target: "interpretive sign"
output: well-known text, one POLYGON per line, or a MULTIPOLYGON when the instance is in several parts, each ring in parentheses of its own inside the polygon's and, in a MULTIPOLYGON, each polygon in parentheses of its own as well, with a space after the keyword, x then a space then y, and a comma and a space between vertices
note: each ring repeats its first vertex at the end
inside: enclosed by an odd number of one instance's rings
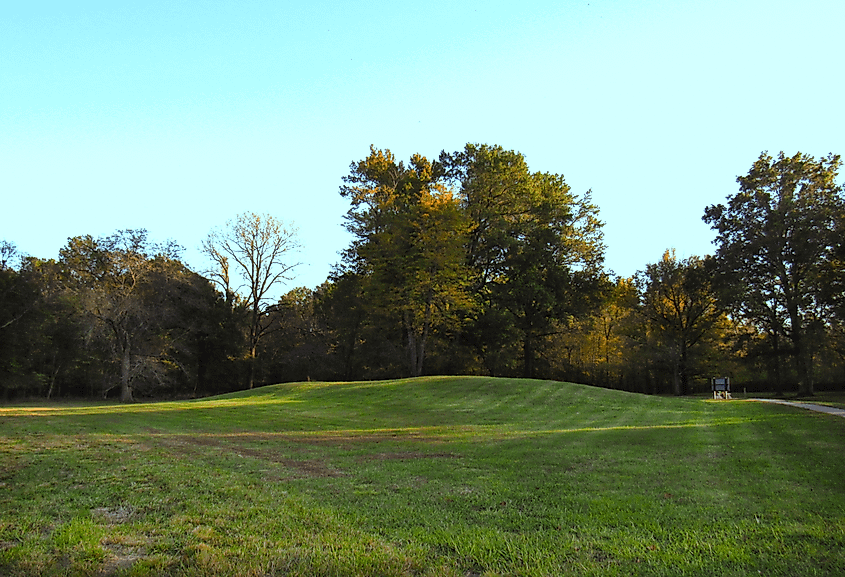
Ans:
POLYGON ((731 399, 731 394, 730 377, 713 377, 711 380, 711 385, 714 396, 714 399, 731 399))

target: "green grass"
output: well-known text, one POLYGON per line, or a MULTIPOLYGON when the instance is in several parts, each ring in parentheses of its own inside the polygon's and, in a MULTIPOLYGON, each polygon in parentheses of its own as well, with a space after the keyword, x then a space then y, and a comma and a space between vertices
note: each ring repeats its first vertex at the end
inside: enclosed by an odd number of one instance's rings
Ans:
POLYGON ((492 575, 845 575, 845 419, 782 406, 736 401, 650 397, 556 382, 482 378, 429 378, 367 383, 306 383, 279 385, 207 400, 122 406, 86 404, 0 407, 0 575, 300 575, 304 576, 391 575, 469 576, 492 575))

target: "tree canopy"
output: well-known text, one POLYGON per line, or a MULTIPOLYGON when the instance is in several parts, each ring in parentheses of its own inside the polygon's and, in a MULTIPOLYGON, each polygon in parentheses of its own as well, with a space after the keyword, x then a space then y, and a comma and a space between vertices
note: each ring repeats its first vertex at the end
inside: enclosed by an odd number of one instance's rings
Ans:
POLYGON ((414 376, 422 375, 428 340, 433 329, 442 329, 460 322, 460 312, 468 307, 467 286, 469 276, 464 253, 467 230, 467 220, 451 190, 447 187, 441 167, 420 155, 413 155, 407 168, 402 161, 397 162, 389 150, 383 151, 372 147, 366 160, 352 164, 339 193, 352 203, 347 216, 347 229, 355 236, 352 245, 346 252, 346 266, 363 280, 366 297, 388 317, 385 321, 401 325, 406 340, 408 373, 414 376))
POLYGON ((600 298, 604 249, 601 224, 589 190, 579 197, 573 193, 562 175, 530 172, 522 154, 499 147, 468 144, 463 151, 441 155, 441 161, 459 187, 462 206, 470 222, 470 234, 466 257, 473 275, 473 282, 481 313, 511 322, 522 343, 522 371, 524 376, 534 376, 536 350, 541 341, 555 332, 554 321, 586 312, 597 305, 600 298))
POLYGON ((213 394, 290 380, 362 380, 438 374, 516 375, 574 381, 647 393, 686 394, 708 390, 711 376, 729 376, 745 388, 812 393, 819 387, 841 387, 845 364, 845 198, 837 181, 841 158, 761 154, 724 204, 706 206, 703 218, 716 233, 716 254, 678 258, 671 248, 628 279, 605 270, 603 224, 590 190, 573 191, 562 174, 532 171, 522 153, 495 145, 467 144, 462 150, 398 160, 390 150, 373 147, 340 178, 339 194, 350 203, 344 226, 353 236, 328 280, 314 288, 293 286, 299 231, 268 214, 242 213, 210 232, 202 247, 211 266, 201 274, 189 268, 175 242, 153 242, 144 229, 69 238, 55 260, 22 255, 13 242, 0 239, 0 391, 5 399, 30 396, 79 396, 133 399, 213 394))
POLYGON ((228 222, 223 230, 216 229, 210 232, 202 248, 216 266, 209 273, 209 278, 223 290, 228 303, 238 296, 238 302, 247 312, 249 320, 250 365, 249 388, 253 388, 255 379, 255 362, 259 342, 273 326, 273 317, 266 312, 275 304, 270 297, 277 286, 292 279, 290 273, 299 263, 289 260, 290 254, 299 248, 297 230, 269 215, 259 215, 251 212, 239 214, 234 220, 228 222))
POLYGON ((811 332, 829 320, 831 313, 830 302, 825 296, 829 280, 842 274, 837 255, 842 243, 841 230, 845 207, 841 188, 836 182, 837 171, 841 165, 840 157, 832 154, 818 161, 800 152, 789 158, 782 151, 776 159, 764 152, 752 166, 748 174, 737 178, 741 190, 728 198, 728 203, 707 207, 703 218, 717 233, 717 260, 722 278, 723 298, 735 313, 757 324, 775 339, 782 335, 791 342, 801 390, 806 393, 813 393, 811 332))

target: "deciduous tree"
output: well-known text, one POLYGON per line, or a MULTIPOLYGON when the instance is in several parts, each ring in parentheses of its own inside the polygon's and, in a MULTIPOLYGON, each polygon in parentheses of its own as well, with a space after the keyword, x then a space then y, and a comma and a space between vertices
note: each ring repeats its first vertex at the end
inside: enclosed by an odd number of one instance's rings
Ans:
POLYGON ((387 150, 382 151, 372 147, 366 160, 352 164, 339 193, 352 203, 347 216, 347 229, 356 237, 346 255, 346 264, 366 281, 365 291, 373 304, 401 324, 406 342, 409 373, 414 376, 422 374, 428 341, 432 330, 457 321, 460 310, 467 307, 466 286, 468 278, 465 257, 466 220, 451 190, 445 186, 441 167, 418 154, 413 156, 407 167, 387 150))
POLYGON ((554 321, 575 314, 586 314, 600 303, 604 284, 602 268, 604 249, 597 206, 592 205, 590 191, 579 197, 574 194, 560 174, 530 173, 523 155, 494 146, 468 144, 463 151, 441 155, 441 161, 451 177, 460 184, 460 200, 470 222, 467 258, 473 272, 473 286, 487 314, 497 316, 502 311, 507 311, 520 334, 523 352, 523 375, 534 376, 534 363, 539 343, 554 332, 554 321))
POLYGON ((37 280, 21 266, 21 256, 12 242, 0 241, 0 390, 6 398, 19 394, 29 394, 36 391, 41 377, 33 369, 30 356, 34 343, 39 340, 40 312, 40 292, 37 280))
POLYGON ((722 315, 712 283, 712 267, 708 266, 706 261, 694 256, 684 260, 678 260, 673 251, 666 250, 661 261, 647 266, 645 272, 636 276, 641 295, 643 314, 654 333, 658 349, 652 352, 663 358, 670 369, 674 395, 690 394, 691 356, 694 349, 713 328, 722 315))
POLYGON ((776 159, 764 152, 752 166, 748 174, 737 178, 740 191, 727 199, 727 203, 707 207, 703 218, 716 232, 717 256, 725 289, 724 297, 738 315, 751 320, 771 334, 774 342, 782 335, 791 343, 796 363, 800 391, 805 394, 813 394, 812 355, 808 332, 812 326, 826 321, 830 313, 829 299, 825 297, 825 277, 841 243, 843 204, 842 188, 835 182, 841 162, 839 156, 831 154, 819 160, 800 152, 789 158, 782 151, 776 159))
POLYGON ((270 330, 273 320, 268 311, 278 298, 274 291, 280 285, 292 279, 291 273, 299 263, 291 260, 291 254, 299 249, 297 228, 285 224, 272 216, 247 212, 239 215, 221 230, 215 228, 203 243, 203 249, 216 267, 209 273, 209 278, 219 286, 230 302, 237 296, 248 311, 249 319, 248 325, 250 370, 248 380, 249 389, 253 388, 255 380, 255 361, 260 340, 270 330))
POLYGON ((182 267, 178 259, 179 247, 172 243, 160 244, 149 243, 146 230, 124 230, 107 237, 95 239, 89 235, 72 238, 60 252, 60 265, 63 270, 63 286, 74 295, 78 307, 91 319, 91 331, 105 330, 104 336, 114 349, 119 365, 119 382, 122 402, 133 401, 132 380, 142 372, 153 374, 164 367, 160 364, 168 347, 171 309, 166 301, 170 290, 163 282, 177 279, 182 267))

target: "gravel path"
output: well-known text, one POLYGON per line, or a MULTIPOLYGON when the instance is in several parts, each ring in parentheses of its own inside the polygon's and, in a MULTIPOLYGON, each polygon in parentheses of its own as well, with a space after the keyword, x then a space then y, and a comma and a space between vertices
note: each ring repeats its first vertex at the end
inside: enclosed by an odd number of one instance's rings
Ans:
POLYGON ((775 399, 764 399, 757 398, 753 399, 747 399, 750 401, 771 403, 791 406, 811 410, 830 414, 842 417, 845 417, 845 409, 809 403, 790 401, 775 399))

